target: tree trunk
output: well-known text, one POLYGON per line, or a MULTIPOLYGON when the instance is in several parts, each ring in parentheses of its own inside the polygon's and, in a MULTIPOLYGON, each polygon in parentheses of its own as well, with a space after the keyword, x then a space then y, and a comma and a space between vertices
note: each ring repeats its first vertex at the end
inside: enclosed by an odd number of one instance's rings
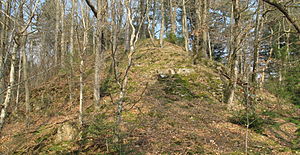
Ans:
POLYGON ((153 9, 152 22, 152 27, 151 25, 152 29, 152 36, 155 38, 156 31, 155 33, 156 26, 156 15, 157 5, 156 0, 153 0, 153 7, 152 11, 153 9))
POLYGON ((75 9, 77 9, 76 0, 72 0, 71 15, 71 20, 70 35, 70 62, 71 66, 73 64, 74 50, 74 28, 75 22, 74 24, 75 9))
POLYGON ((61 11, 60 10, 61 14, 61 20, 60 18, 61 22, 61 66, 64 67, 65 58, 65 54, 66 50, 65 52, 66 47, 65 42, 65 34, 64 29, 65 25, 64 21, 65 22, 64 18, 65 14, 65 0, 61 0, 61 7, 60 5, 61 11))
POLYGON ((125 33, 125 52, 128 52, 130 49, 130 27, 128 17, 124 17, 126 18, 125 33))
POLYGON ((229 60, 230 70, 230 77, 229 84, 226 91, 225 97, 225 101, 228 105, 228 109, 233 110, 234 110, 236 105, 234 103, 234 97, 237 84, 238 72, 238 56, 240 52, 241 35, 240 34, 240 15, 239 0, 232 0, 233 12, 234 21, 233 30, 234 30, 232 34, 233 36, 233 43, 230 44, 232 45, 231 52, 231 60, 229 60))
POLYGON ((202 51, 201 52, 204 58, 208 58, 208 17, 207 19, 208 13, 207 14, 208 10, 208 4, 207 0, 205 0, 203 1, 202 14, 202 21, 201 23, 203 24, 201 28, 203 29, 202 34, 202 43, 201 47, 202 51))
POLYGON ((184 0, 182 0, 182 14, 183 12, 182 19, 182 31, 184 38, 185 46, 185 50, 188 51, 189 51, 189 43, 188 28, 187 20, 186 9, 186 4, 185 6, 186 1, 184 0))
MULTIPOLYGON (((69 54, 70 68, 68 83, 69 83, 69 100, 71 101, 73 98, 73 89, 72 91, 73 84, 72 80, 73 74, 73 63, 74 59, 73 61, 74 55, 74 27, 75 25, 74 20, 74 16, 76 16, 75 11, 77 9, 76 0, 72 0, 71 13, 71 19, 70 36, 70 46, 69 50, 70 50, 69 54)), ((93 37, 94 39, 94 36, 93 37)))
POLYGON ((88 19, 88 15, 86 11, 84 11, 88 9, 86 7, 82 8, 81 6, 82 17, 82 21, 84 30, 83 35, 83 48, 80 54, 80 95, 79 112, 79 122, 81 127, 83 123, 83 94, 84 84, 83 80, 84 70, 84 58, 83 58, 87 51, 88 41, 88 25, 89 27, 88 19))
MULTIPOLYGON (((4 35, 5 37, 6 25, 5 27, 6 21, 6 17, 4 15, 0 14, 0 20, 3 21, 3 24, 1 24, 0 31, 0 92, 1 92, 5 89, 3 88, 4 86, 4 72, 3 68, 4 70, 3 58, 5 47, 4 48, 5 44, 4 46, 5 40, 4 42, 5 38, 4 35)), ((4 95, 0 94, 0 104, 2 104, 3 100, 3 96, 4 95)), ((2 3, 2 1, 0 1, 0 6, 1 10, 3 8, 2 3)))
POLYGON ((26 111, 28 114, 31 110, 31 107, 29 99, 30 95, 29 87, 28 74, 28 68, 26 52, 26 38, 28 37, 24 36, 23 40, 22 38, 21 50, 22 56, 23 72, 23 76, 25 91, 25 103, 26 111))
POLYGON ((11 98, 12 92, 12 88, 14 84, 15 68, 16 53, 17 45, 18 44, 14 43, 13 50, 11 54, 12 58, 11 62, 9 78, 9 83, 8 85, 6 94, 2 109, 1 108, 0 121, 0 131, 3 127, 4 123, 5 116, 6 118, 7 109, 9 105, 11 98))
POLYGON ((160 3, 161 7, 160 9, 161 11, 161 20, 160 35, 160 46, 162 49, 163 45, 164 32, 165 26, 164 28, 165 24, 164 9, 164 0, 161 0, 161 5, 160 3))
POLYGON ((103 4, 104 4, 103 0, 99 0, 98 3, 97 23, 97 31, 98 41, 99 43, 97 47, 98 48, 95 57, 95 71, 94 90, 94 104, 96 109, 99 109, 100 107, 100 71, 102 66, 103 50, 103 30, 102 28, 104 24, 104 18, 102 14, 104 11, 103 4))
POLYGON ((171 29, 171 34, 172 32, 175 36, 176 32, 176 8, 177 7, 173 8, 173 0, 169 0, 170 6, 170 15, 171 29))
MULTIPOLYGON (((18 63, 19 62, 18 66, 17 81, 19 83, 21 82, 22 66, 22 59, 23 53, 22 55, 23 50, 22 48, 25 46, 21 46, 21 48, 19 55, 19 59, 18 63)), ((18 85, 16 89, 16 94, 15 99, 16 101, 15 106, 15 110, 17 110, 19 105, 19 99, 20 89, 20 85, 18 85)))
POLYGON ((258 68, 259 54, 260 43, 259 42, 260 34, 261 24, 260 26, 261 22, 261 19, 260 14, 261 4, 260 0, 259 0, 257 9, 256 14, 255 32, 254 48, 253 59, 252 78, 251 80, 253 83, 257 83, 257 72, 258 68))
POLYGON ((193 32, 194 38, 195 38, 194 41, 193 45, 194 49, 193 51, 194 57, 194 63, 199 59, 201 55, 200 51, 201 47, 201 37, 202 39, 201 35, 203 30, 202 29, 202 24, 203 26, 202 21, 203 23, 202 16, 202 10, 203 4, 202 6, 203 1, 201 0, 196 0, 196 6, 199 6, 196 9, 196 16, 197 14, 196 23, 196 27, 193 32))
POLYGON ((60 11, 60 0, 57 0, 55 1, 56 5, 56 14, 55 21, 56 19, 55 24, 55 38, 54 53, 54 62, 56 66, 58 63, 59 46, 59 27, 60 15, 59 17, 60 13, 59 15, 60 11))

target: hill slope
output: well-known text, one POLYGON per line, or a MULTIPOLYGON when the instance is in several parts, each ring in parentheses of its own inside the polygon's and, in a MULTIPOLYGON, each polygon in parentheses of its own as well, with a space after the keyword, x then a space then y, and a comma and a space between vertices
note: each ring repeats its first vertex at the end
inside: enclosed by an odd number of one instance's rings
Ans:
MULTIPOLYGON (((116 105, 111 102, 117 99, 118 90, 112 76, 109 74, 103 74, 102 90, 104 94, 102 98, 102 108, 98 110, 94 109, 92 105, 93 70, 92 57, 86 58, 84 102, 84 127, 80 130, 77 124, 79 99, 78 74, 73 77, 74 85, 72 92, 76 98, 69 102, 69 93, 67 75, 62 71, 55 78, 32 91, 31 101, 34 106, 34 111, 26 118, 22 108, 17 112, 11 113, 3 130, 0 142, 0 153, 9 154, 13 153, 22 154, 29 152, 33 154, 45 154, 72 153, 93 154, 100 153, 117 154, 121 152, 125 154, 237 154, 245 153, 245 143, 247 129, 242 125, 245 117, 242 113, 234 113, 227 111, 226 104, 222 103, 223 89, 227 82, 226 78, 219 74, 221 68, 226 69, 221 64, 204 59, 200 64, 194 65, 186 52, 182 48, 166 42, 164 48, 158 48, 153 46, 149 40, 139 42, 134 58, 134 63, 129 75, 129 81, 125 109, 123 113, 123 122, 120 127, 120 135, 123 139, 123 144, 117 144, 114 121, 116 105)), ((256 102, 256 115, 253 115, 253 128, 248 131, 248 150, 253 153, 272 154, 297 154, 292 148, 299 146, 296 135, 297 126, 299 121, 300 111, 291 104, 277 104, 280 100, 271 94, 264 91, 257 94, 260 100, 256 102)), ((241 88, 237 95, 237 102, 242 102, 243 96, 241 88)), ((126 60, 124 55, 120 54, 119 58, 123 60, 119 65, 121 70, 126 60)), ((110 63, 109 56, 107 56, 106 69, 108 73, 110 69, 110 63)))

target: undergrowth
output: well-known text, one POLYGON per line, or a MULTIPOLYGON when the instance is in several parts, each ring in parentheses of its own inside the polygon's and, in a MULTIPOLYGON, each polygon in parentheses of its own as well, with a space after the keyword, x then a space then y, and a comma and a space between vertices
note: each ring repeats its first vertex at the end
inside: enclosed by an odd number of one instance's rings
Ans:
POLYGON ((256 113, 252 112, 247 115, 246 111, 240 111, 238 112, 237 112, 231 117, 229 119, 230 122, 236 124, 246 127, 248 126, 249 129, 251 129, 257 133, 262 134, 264 130, 264 126, 269 123, 271 123, 263 119, 256 113))

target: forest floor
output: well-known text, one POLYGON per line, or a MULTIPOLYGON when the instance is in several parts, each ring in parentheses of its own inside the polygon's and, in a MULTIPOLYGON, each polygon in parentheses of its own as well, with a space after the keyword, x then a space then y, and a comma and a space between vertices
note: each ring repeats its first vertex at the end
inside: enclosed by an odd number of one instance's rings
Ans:
MULTIPOLYGON (((79 129, 78 124, 79 96, 79 71, 75 70, 72 80, 72 100, 68 99, 70 92, 69 87, 68 72, 62 69, 52 80, 46 82, 39 87, 31 90, 31 102, 33 106, 33 110, 27 117, 22 103, 17 111, 11 108, 0 138, 0 154, 65 154, 69 153, 78 154, 245 154, 247 140, 247 150, 249 154, 299 154, 299 142, 296 131, 299 127, 300 108, 286 102, 269 93, 265 90, 258 91, 252 105, 254 113, 248 115, 251 123, 249 131, 245 126, 245 115, 243 108, 243 89, 239 86, 236 97, 236 104, 241 107, 239 111, 228 111, 226 104, 222 102, 223 98, 223 91, 228 81, 220 72, 227 70, 222 64, 208 60, 203 60, 194 66, 189 55, 180 47, 167 42, 163 48, 155 47, 148 39, 138 43, 136 52, 134 56, 134 63, 129 74, 129 80, 122 121, 117 131, 115 123, 115 111, 117 106, 113 104, 118 98, 118 90, 110 69, 111 63, 108 51, 105 63, 105 71, 103 75, 101 106, 98 110, 93 107, 93 56, 85 58, 84 95, 84 125, 79 129), (66 141, 58 141, 59 133, 64 132, 62 127, 68 124, 75 130, 69 129, 76 133, 72 140, 66 141)), ((126 55, 120 53, 117 57, 121 60, 119 71, 122 72, 126 63, 126 55)))

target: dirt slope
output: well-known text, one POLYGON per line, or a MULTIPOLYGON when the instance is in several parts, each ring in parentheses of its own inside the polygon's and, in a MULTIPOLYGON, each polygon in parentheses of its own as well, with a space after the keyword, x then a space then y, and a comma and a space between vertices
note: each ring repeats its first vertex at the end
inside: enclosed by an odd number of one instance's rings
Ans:
MULTIPOLYGON (((102 107, 99 111, 92 107, 93 73, 92 56, 86 59, 84 104, 84 126, 73 140, 66 142, 57 142, 57 136, 65 124, 72 124, 73 128, 79 131, 77 123, 79 102, 78 73, 73 76, 74 85, 72 91, 75 98, 69 102, 67 73, 62 70, 55 78, 32 91, 31 101, 34 106, 34 110, 29 117, 25 117, 23 107, 20 111, 11 113, 1 135, 0 144, 0 153, 7 154, 64 154, 68 153, 79 154, 121 154, 169 154, 244 154, 245 148, 246 128, 240 125, 238 121, 243 121, 243 115, 234 114, 226 110, 226 104, 222 103, 223 89, 227 82, 226 78, 219 74, 221 68, 225 69, 220 63, 204 60, 197 65, 193 65, 188 53, 178 46, 168 43, 162 48, 154 47, 149 40, 139 42, 134 58, 134 64, 130 73, 125 109, 123 113, 123 122, 120 127, 120 135, 123 139, 123 144, 117 144, 114 121, 116 105, 111 102, 117 100, 118 90, 111 75, 109 55, 107 57, 106 70, 110 73, 102 75, 103 79, 102 90, 104 94, 102 98, 102 107)), ((248 151, 252 154, 297 154, 296 149, 299 145, 296 134, 300 111, 295 106, 286 103, 277 104, 280 100, 264 91, 258 94, 256 105, 257 117, 253 121, 258 125, 248 131, 248 151)), ((124 60, 119 64, 121 72, 127 57, 119 53, 119 59, 124 60)), ((242 89, 238 89, 237 102, 242 102, 242 89)))

